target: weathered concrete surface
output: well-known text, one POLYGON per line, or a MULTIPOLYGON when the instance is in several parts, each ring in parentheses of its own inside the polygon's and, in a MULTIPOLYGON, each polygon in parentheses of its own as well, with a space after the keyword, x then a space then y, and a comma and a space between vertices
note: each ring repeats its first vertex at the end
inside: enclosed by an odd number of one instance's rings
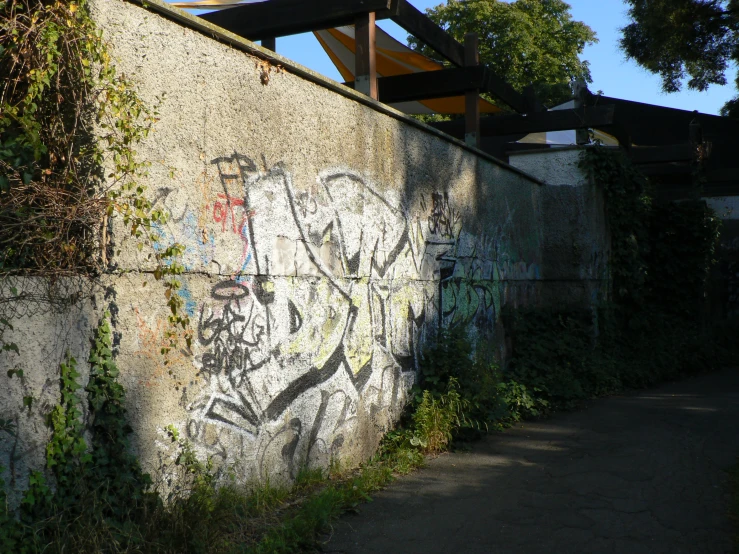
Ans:
POLYGON ((144 278, 135 274, 150 267, 117 226, 113 230, 116 267, 135 273, 115 284, 116 330, 122 333, 118 357, 136 408, 136 447, 146 462, 161 461, 161 428, 176 424, 201 452, 251 478, 269 473, 290 477, 304 464, 327 465, 334 456, 352 464, 368 456, 398 415, 414 377, 422 347, 440 324, 467 323, 472 334, 495 342, 500 357, 506 356, 500 314, 502 306, 557 302, 589 305, 604 285, 607 245, 602 204, 594 186, 571 187, 565 200, 523 173, 439 136, 401 115, 359 99, 355 93, 337 94, 318 80, 306 81, 287 60, 281 67, 255 56, 243 40, 240 49, 150 12, 131 1, 95 1, 95 18, 109 42, 119 71, 135 82, 143 99, 152 106, 159 98, 157 130, 137 148, 141 158, 155 161, 149 183, 158 202, 173 214, 170 223, 161 230, 161 244, 177 241, 186 246, 182 295, 196 332, 193 351, 164 370, 155 361, 166 311, 140 300, 156 287, 143 288, 144 278), (564 216, 549 209, 575 206, 583 215, 564 216), (169 166, 177 170, 173 180, 167 176, 169 166), (551 260, 566 251, 568 258, 551 260))
POLYGON ((536 149, 513 152, 509 154, 510 164, 545 182, 547 185, 554 186, 574 187, 586 185, 586 177, 578 170, 578 160, 583 147, 573 146, 546 149, 536 149))
POLYGON ((2 476, 8 488, 10 505, 16 506, 20 501, 20 492, 28 487, 28 477, 31 470, 43 468, 45 464, 45 447, 51 434, 44 418, 58 402, 60 394, 59 364, 67 358, 67 354, 76 360, 82 383, 87 381, 89 373, 88 358, 92 333, 98 317, 91 298, 98 291, 85 280, 64 278, 51 282, 44 279, 0 277, 0 316, 12 323, 12 330, 3 324, 2 342, 6 344, 14 343, 19 348, 19 355, 11 350, 0 354, 0 419, 10 420, 15 430, 13 434, 0 431, 0 465, 4 470, 2 476), (8 375, 9 370, 21 370, 23 374, 8 375), (31 400, 31 406, 23 403, 26 398, 31 400))
MULTIPOLYGON (((158 249, 177 241, 185 246, 181 295, 194 332, 193 349, 173 352, 166 367, 159 351, 167 344, 167 310, 161 286, 153 280, 151 251, 139 251, 118 219, 111 218, 107 235, 110 267, 84 326, 68 326, 83 351, 102 310, 111 307, 121 379, 126 388, 135 449, 146 469, 155 473, 171 456, 164 428, 174 424, 199 452, 244 478, 293 476, 302 465, 327 465, 333 457, 350 464, 367 457, 397 416, 417 370, 423 346, 441 324, 467 323, 471 336, 491 341, 501 359, 507 354, 500 315, 502 307, 553 303, 588 306, 607 289, 606 268, 608 245, 602 199, 595 186, 573 177, 576 187, 547 187, 536 179, 421 124, 278 57, 267 58, 255 44, 209 29, 204 33, 196 19, 153 2, 163 16, 131 0, 93 0, 93 16, 109 45, 117 71, 131 81, 145 104, 157 109, 159 122, 137 149, 138 160, 151 162, 150 174, 143 182, 156 206, 170 212, 170 221, 158 229, 158 249)), ((22 345, 20 361, 0 352, 0 369, 17 362, 43 382, 55 383, 57 363, 39 364, 24 336, 41 338, 48 322, 23 316, 6 338, 22 345)), ((40 460, 46 433, 43 409, 56 400, 52 393, 46 403, 33 406, 22 429, 35 453, 24 457, 0 444, 0 465, 16 468, 40 460)), ((12 399, 0 407, 0 417, 16 417, 23 398, 13 388, 12 399)), ((0 390, 13 385, 1 371, 0 390)), ((55 359, 62 357, 65 345, 58 346, 55 359)))
POLYGON ((454 552, 516 554, 586 553, 719 554, 731 552, 731 530, 727 516, 726 469, 736 462, 739 451, 739 371, 733 370, 699 377, 652 390, 595 401, 584 411, 560 415, 547 421, 518 426, 475 445, 472 452, 446 455, 430 462, 427 468, 399 481, 361 507, 360 514, 345 516, 335 527, 323 551, 335 553, 384 553, 425 554, 454 552))

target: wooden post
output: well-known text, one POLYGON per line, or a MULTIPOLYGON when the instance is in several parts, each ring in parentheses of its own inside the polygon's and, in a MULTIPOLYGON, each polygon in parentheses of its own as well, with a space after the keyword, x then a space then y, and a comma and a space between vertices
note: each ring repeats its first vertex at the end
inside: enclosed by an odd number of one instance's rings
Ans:
MULTIPOLYGON (((588 90, 587 85, 584 80, 579 80, 575 82, 573 89, 574 103, 575 109, 584 107, 586 98, 588 94, 588 90)), ((576 129, 576 145, 585 145, 590 143, 590 134, 589 129, 576 129)))
POLYGON ((275 36, 270 38, 265 38, 261 40, 261 46, 266 49, 276 52, 276 40, 275 36))
MULTIPOLYGON (((465 143, 470 146, 480 148, 480 121, 479 98, 479 90, 476 89, 465 92, 465 143)), ((465 65, 466 67, 479 65, 478 38, 475 33, 469 33, 465 35, 464 49, 465 47, 465 65)))
POLYGON ((356 45, 355 54, 355 90, 369 96, 374 100, 378 100, 378 94, 376 64, 375 29, 375 12, 359 15, 355 21, 355 41, 356 45))

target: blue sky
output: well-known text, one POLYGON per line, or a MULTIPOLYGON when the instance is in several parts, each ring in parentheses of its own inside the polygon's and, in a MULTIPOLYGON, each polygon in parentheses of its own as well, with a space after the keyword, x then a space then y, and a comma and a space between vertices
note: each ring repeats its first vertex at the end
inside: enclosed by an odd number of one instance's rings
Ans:
MULTIPOLYGON (((606 95, 641 102, 700 112, 716 114, 724 103, 735 95, 733 69, 727 75, 729 86, 712 86, 707 92, 683 91, 679 93, 668 94, 662 93, 659 78, 636 65, 634 61, 627 61, 618 49, 619 29, 627 24, 626 14, 627 8, 622 0, 568 0, 573 18, 589 25, 598 35, 599 43, 585 49, 582 58, 590 62, 593 81, 589 86, 592 92, 600 90, 606 95)), ((277 39, 277 52, 332 79, 342 80, 331 62, 311 33, 287 37, 277 39)), ((383 21, 378 24, 396 38, 406 43, 407 32, 389 21, 383 21)), ((441 0, 409 0, 420 10, 438 5, 441 0)))

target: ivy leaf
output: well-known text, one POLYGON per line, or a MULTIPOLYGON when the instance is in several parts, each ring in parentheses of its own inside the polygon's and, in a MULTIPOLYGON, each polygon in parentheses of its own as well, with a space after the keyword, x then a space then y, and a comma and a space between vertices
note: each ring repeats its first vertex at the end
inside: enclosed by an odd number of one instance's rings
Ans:
POLYGON ((2 345, 2 350, 5 351, 13 351, 17 354, 19 354, 19 349, 16 343, 6 343, 2 345))

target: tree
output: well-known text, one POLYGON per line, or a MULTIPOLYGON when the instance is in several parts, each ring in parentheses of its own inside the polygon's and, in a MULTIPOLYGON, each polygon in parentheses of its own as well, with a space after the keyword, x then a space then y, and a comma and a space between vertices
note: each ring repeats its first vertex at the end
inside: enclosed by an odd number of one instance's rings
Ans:
MULTIPOLYGON (((704 91, 712 84, 726 85, 726 72, 732 62, 739 62, 739 0, 625 0, 630 7, 628 13, 632 22, 622 29, 621 48, 629 59, 635 60, 638 64, 662 78, 662 87, 665 92, 680 91, 686 78, 688 89, 704 91)), ((721 111, 722 115, 739 116, 739 96, 725 104, 721 111)), ((736 82, 739 88, 739 75, 736 82)))
MULTIPOLYGON (((539 99, 545 105, 553 105, 572 99, 571 84, 576 81, 592 82, 588 62, 578 59, 585 46, 597 42, 595 32, 582 22, 573 21, 569 12, 570 6, 562 0, 517 0, 511 3, 495 0, 449 0, 445 3, 426 10, 428 16, 460 42, 464 42, 464 34, 472 32, 477 33, 479 41, 480 60, 504 78, 519 92, 529 85, 533 85, 539 99)), ((439 55, 412 37, 408 37, 411 46, 432 58, 439 55)))

